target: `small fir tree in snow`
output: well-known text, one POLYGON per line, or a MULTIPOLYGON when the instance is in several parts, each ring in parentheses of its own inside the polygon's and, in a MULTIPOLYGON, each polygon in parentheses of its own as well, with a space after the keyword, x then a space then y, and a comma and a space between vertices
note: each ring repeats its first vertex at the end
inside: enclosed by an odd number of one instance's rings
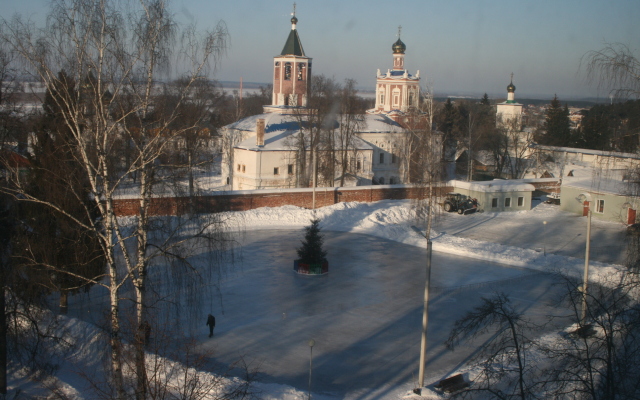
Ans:
POLYGON ((298 257, 300 262, 306 264, 320 264, 326 261, 326 251, 323 250, 323 237, 320 233, 319 223, 320 219, 313 219, 310 226, 305 227, 305 237, 302 242, 302 246, 297 250, 298 257))

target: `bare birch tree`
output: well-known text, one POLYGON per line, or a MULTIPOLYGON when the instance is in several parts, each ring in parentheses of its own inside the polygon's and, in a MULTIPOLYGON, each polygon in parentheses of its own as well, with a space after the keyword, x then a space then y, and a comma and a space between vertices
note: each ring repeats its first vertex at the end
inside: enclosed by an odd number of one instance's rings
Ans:
POLYGON ((640 96, 640 62, 628 46, 620 43, 608 43, 601 49, 588 52, 583 56, 582 61, 586 68, 587 78, 590 82, 596 83, 599 87, 609 91, 609 93, 617 98, 624 99, 632 97, 637 98, 640 96))
MULTIPOLYGON (((157 163, 172 138, 193 126, 171 127, 178 116, 177 108, 168 112, 155 112, 158 79, 171 63, 172 55, 181 61, 175 64, 182 70, 185 84, 177 104, 186 101, 193 86, 201 76, 206 75, 225 49, 227 33, 222 23, 203 35, 191 27, 180 30, 173 19, 164 0, 145 0, 128 2, 76 0, 54 0, 47 30, 38 30, 30 23, 17 18, 3 22, 2 38, 13 46, 12 50, 20 56, 27 69, 48 87, 63 93, 56 98, 63 120, 71 135, 70 147, 88 184, 89 197, 100 216, 87 221, 76 218, 61 207, 30 194, 22 182, 16 181, 3 190, 20 201, 38 203, 51 208, 84 229, 94 231, 98 236, 107 268, 105 280, 92 279, 89 283, 106 286, 110 294, 110 334, 112 381, 116 398, 124 399, 128 397, 123 371, 121 312, 122 291, 128 282, 133 283, 135 293, 137 337, 141 336, 147 316, 147 279, 152 261, 159 257, 175 257, 185 268, 194 269, 182 252, 190 238, 211 239, 217 228, 215 219, 200 219, 194 236, 178 236, 179 226, 165 232, 152 234, 153 226, 149 199, 159 192, 157 163), (115 214, 114 199, 125 186, 135 191, 139 202, 139 213, 134 229, 122 225, 115 214), (131 157, 122 157, 116 153, 116 138, 131 145, 131 157), (56 74, 62 69, 78 84, 73 88, 66 88, 56 74), (176 43, 180 44, 178 53, 171 52, 176 43)), ((147 390, 143 343, 139 340, 135 342, 136 398, 145 398, 147 390)), ((84 193, 74 192, 78 200, 85 200, 84 193)))

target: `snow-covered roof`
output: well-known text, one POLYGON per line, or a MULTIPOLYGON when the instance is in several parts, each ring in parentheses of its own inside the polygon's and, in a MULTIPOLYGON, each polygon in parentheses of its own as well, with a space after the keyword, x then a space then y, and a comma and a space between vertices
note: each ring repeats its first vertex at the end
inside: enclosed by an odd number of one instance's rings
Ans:
POLYGON ((299 123, 296 116, 276 113, 264 113, 247 117, 226 126, 226 128, 249 132, 253 132, 255 136, 256 128, 256 121, 259 119, 265 119, 265 133, 287 130, 297 130, 299 126, 299 123))
MULTIPOLYGON (((226 128, 248 132, 252 133, 255 137, 256 127, 256 121, 259 119, 265 119, 265 134, 290 130, 291 131, 298 131, 300 124, 300 119, 304 120, 304 116, 291 115, 275 113, 264 113, 244 118, 226 126, 226 128)), ((403 132, 403 128, 396 122, 383 114, 365 114, 361 125, 358 129, 358 133, 399 133, 403 132)), ((338 129, 339 125, 337 120, 333 120, 334 127, 338 129)))
POLYGON ((358 130, 359 133, 399 133, 403 132, 403 128, 396 122, 387 116, 383 114, 364 114, 364 122, 358 130))
POLYGON ((561 186, 571 187, 580 189, 594 193, 604 193, 624 196, 631 192, 630 183, 619 179, 611 178, 599 177, 595 179, 591 176, 581 176, 577 177, 567 177, 563 178, 561 186))
POLYGON ((496 179, 489 181, 476 181, 468 182, 455 180, 449 181, 449 185, 455 188, 487 193, 504 192, 532 192, 536 189, 533 185, 517 180, 507 180, 496 179))
MULTIPOLYGON (((472 156, 473 160, 480 163, 485 166, 491 166, 495 164, 495 161, 493 157, 493 153, 488 150, 478 150, 472 152, 472 156)), ((457 161, 464 153, 468 153, 468 148, 462 148, 457 150, 456 151, 455 160, 457 161)))
POLYGON ((603 151, 586 149, 565 147, 549 146, 532 143, 529 147, 541 150, 572 153, 578 153, 594 155, 612 157, 623 158, 640 159, 640 155, 632 153, 628 153, 608 151, 603 151))
MULTIPOLYGON (((291 125, 283 124, 281 125, 282 129, 280 130, 271 129, 269 133, 265 133, 264 142, 264 146, 257 146, 255 135, 241 142, 234 147, 254 151, 289 151, 294 149, 295 145, 290 137, 298 132, 297 122, 294 129, 289 129, 291 125)), ((358 137, 354 136, 349 147, 350 149, 365 150, 373 150, 373 147, 365 141, 358 137)), ((336 138, 335 143, 337 144, 341 142, 336 138)), ((333 134, 338 135, 338 131, 333 134)), ((338 147, 336 150, 340 150, 338 147)))

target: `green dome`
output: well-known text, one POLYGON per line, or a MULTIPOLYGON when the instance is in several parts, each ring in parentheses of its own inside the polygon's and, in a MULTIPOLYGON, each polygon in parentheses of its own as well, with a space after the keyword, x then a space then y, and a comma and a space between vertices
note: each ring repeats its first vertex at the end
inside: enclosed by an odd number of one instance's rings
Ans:
POLYGON ((397 53, 404 54, 404 53, 406 49, 406 45, 399 39, 393 44, 392 48, 393 52, 397 54, 397 53))

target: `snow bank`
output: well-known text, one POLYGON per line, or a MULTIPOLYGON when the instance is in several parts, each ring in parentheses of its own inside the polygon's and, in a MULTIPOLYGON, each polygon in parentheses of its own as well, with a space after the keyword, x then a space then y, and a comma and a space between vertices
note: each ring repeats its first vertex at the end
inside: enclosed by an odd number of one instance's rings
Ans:
MULTIPOLYGON (((242 219, 247 229, 281 229, 302 228, 308 225, 312 218, 321 218, 321 226, 324 230, 363 233, 406 244, 426 248, 426 240, 410 227, 416 222, 410 201, 387 200, 374 203, 361 203, 355 202, 341 203, 315 210, 310 210, 292 206, 273 208, 263 208, 237 213, 242 219)), ((584 269, 584 259, 550 254, 544 255, 540 251, 465 238, 442 232, 432 232, 431 236, 434 251, 546 272, 557 272, 573 277, 581 277, 584 269)), ((610 277, 623 267, 617 265, 611 265, 591 260, 590 281, 609 281, 601 278, 610 277)), ((526 212, 510 213, 509 218, 525 220, 535 214, 535 210, 526 212)), ((544 214, 538 217, 552 219, 553 215, 544 214)))

